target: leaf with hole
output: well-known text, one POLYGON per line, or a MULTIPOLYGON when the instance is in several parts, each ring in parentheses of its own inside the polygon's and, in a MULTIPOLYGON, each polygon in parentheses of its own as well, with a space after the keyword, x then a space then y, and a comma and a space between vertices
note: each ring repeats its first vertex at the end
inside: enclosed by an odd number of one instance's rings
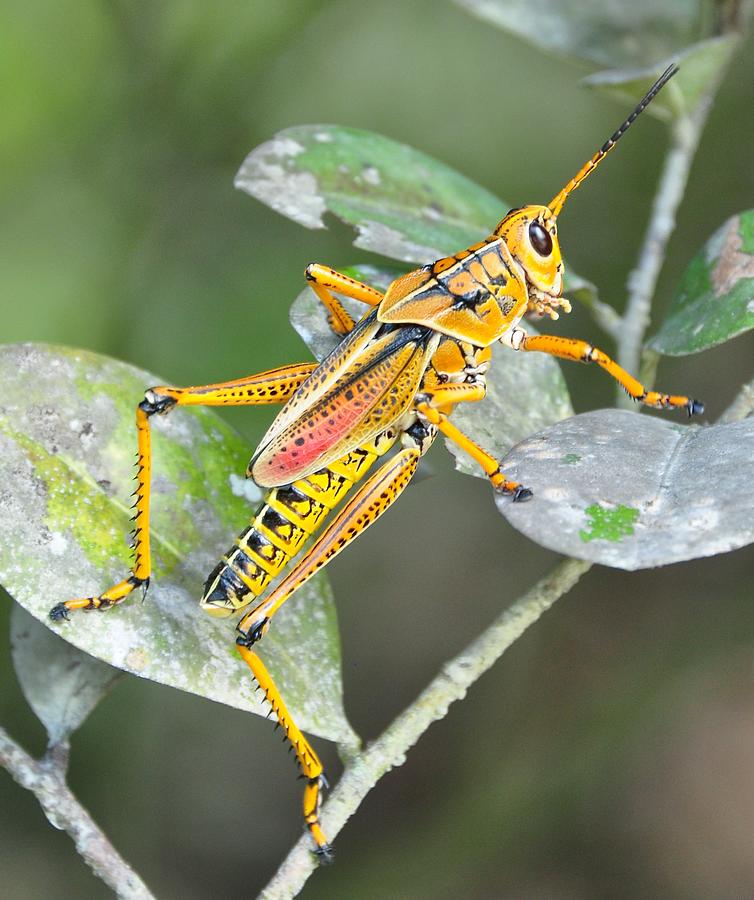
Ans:
POLYGON ((358 230, 355 245, 406 262, 425 263, 470 244, 488 234, 507 209, 494 195, 435 159, 381 135, 358 129, 326 125, 307 125, 288 128, 249 153, 236 176, 235 186, 308 228, 324 228, 323 214, 328 210, 358 230))

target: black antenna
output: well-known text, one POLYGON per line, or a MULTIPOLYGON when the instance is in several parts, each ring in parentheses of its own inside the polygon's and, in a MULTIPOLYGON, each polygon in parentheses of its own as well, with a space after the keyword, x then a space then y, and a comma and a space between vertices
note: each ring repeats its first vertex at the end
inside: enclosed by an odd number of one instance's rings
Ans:
POLYGON ((679 70, 678 66, 673 62, 661 75, 629 116, 594 155, 553 199, 548 205, 554 215, 558 215, 562 208, 568 195, 578 187, 591 173, 618 141, 664 86, 679 70))

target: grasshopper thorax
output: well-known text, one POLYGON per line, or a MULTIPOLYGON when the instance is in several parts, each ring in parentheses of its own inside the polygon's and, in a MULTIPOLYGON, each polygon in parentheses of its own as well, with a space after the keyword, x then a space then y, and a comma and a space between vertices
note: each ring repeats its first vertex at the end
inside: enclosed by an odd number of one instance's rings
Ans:
POLYGON ((550 298, 560 297, 563 287, 563 263, 557 235, 556 218, 549 207, 532 205, 510 211, 496 228, 494 234, 505 243, 511 255, 522 268, 525 274, 529 291, 536 295, 540 293, 550 298))

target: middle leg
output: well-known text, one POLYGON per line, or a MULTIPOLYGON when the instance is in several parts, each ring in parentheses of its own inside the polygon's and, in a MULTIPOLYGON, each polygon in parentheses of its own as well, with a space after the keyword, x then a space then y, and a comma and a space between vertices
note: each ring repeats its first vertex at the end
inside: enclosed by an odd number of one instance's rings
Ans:
POLYGON ((311 287, 328 312, 328 323, 336 335, 344 336, 352 330, 355 324, 353 319, 333 293, 333 291, 371 306, 377 306, 383 300, 383 294, 371 287, 331 268, 318 264, 309 264, 305 273, 311 287))
POLYGON ((477 402, 484 398, 486 390, 482 383, 472 382, 459 384, 443 385, 427 389, 417 396, 416 409, 425 420, 434 426, 475 460, 481 467, 491 482, 495 490, 506 495, 511 495, 514 502, 526 501, 532 497, 532 491, 519 483, 510 480, 502 473, 497 460, 453 424, 449 418, 449 411, 456 402, 477 402))

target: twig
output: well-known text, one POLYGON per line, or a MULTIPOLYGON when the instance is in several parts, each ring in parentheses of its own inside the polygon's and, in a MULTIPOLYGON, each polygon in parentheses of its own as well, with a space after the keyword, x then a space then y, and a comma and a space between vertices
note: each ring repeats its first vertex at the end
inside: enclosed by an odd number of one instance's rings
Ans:
MULTIPOLYGON (((650 219, 636 266, 628 278, 628 299, 623 319, 617 354, 619 364, 630 372, 638 372, 640 352, 645 332, 649 324, 651 305, 660 271, 666 255, 667 244, 675 227, 676 214, 684 195, 691 167, 715 93, 716 85, 705 94, 690 114, 678 118, 671 128, 671 145, 665 160, 659 186, 654 199, 650 219)), ((621 390, 619 394, 621 406, 629 402, 621 390)))
POLYGON ((594 321, 610 336, 617 341, 621 333, 622 317, 608 303, 595 299, 589 306, 594 321))
POLYGON ((588 310, 596 324, 607 334, 617 342, 621 333, 622 327, 622 318, 611 305, 596 298, 581 303, 588 310))
MULTIPOLYGON (((631 373, 638 370, 643 339, 650 320, 651 305, 660 272, 666 256, 667 245, 675 226, 677 212, 684 195, 692 163, 716 94, 739 42, 731 39, 726 60, 720 65, 693 109, 676 119, 671 129, 671 144, 664 163, 659 185, 653 202, 652 211, 636 266, 630 274, 627 282, 628 296, 617 352, 618 362, 631 373)), ((744 4, 739 4, 728 20, 719 22, 720 34, 740 35, 745 21, 744 4)), ((619 389, 618 405, 631 407, 631 400, 619 389)))
POLYGON ((0 726, 0 766, 4 767, 19 785, 34 793, 50 823, 57 828, 66 831, 74 841, 78 852, 96 875, 125 900, 154 900, 153 896, 138 876, 121 857, 68 787, 65 776, 67 766, 68 748, 63 744, 56 745, 39 761, 24 751, 0 726))
POLYGON ((722 424, 740 421, 754 413, 754 379, 747 384, 743 385, 739 393, 727 409, 723 412, 718 421, 722 424))
POLYGON ((641 355, 641 361, 639 371, 639 379, 646 389, 651 389, 655 386, 655 382, 661 356, 658 352, 651 348, 645 347, 641 355))
MULTIPOLYGON (((443 666, 441 671, 411 705, 371 744, 348 765, 322 812, 324 830, 331 840, 336 836, 367 794, 388 771, 404 762, 406 754, 433 722, 444 717, 451 703, 464 697, 469 687, 558 599, 568 591, 591 566, 589 562, 567 558, 522 596, 462 652, 443 666)), ((296 896, 317 866, 309 837, 305 835, 299 840, 260 896, 264 900, 280 900, 296 896)))

